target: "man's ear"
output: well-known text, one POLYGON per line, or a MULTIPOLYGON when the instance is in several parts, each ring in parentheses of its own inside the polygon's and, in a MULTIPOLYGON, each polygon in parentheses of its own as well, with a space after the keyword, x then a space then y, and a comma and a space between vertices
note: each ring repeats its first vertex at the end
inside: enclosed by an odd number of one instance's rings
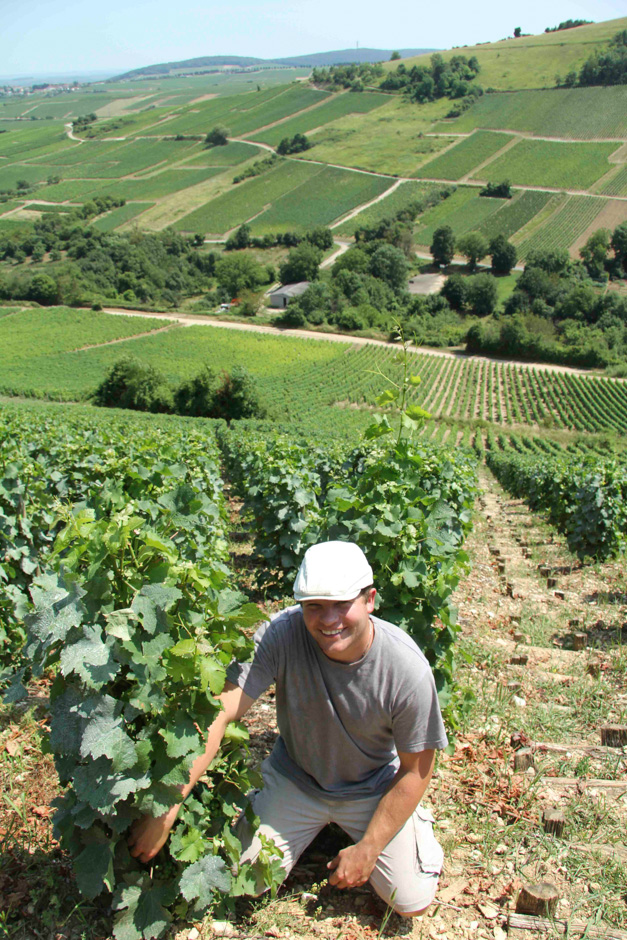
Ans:
POLYGON ((372 587, 366 596, 366 604, 368 613, 372 613, 374 610, 375 601, 376 593, 376 588, 372 587))

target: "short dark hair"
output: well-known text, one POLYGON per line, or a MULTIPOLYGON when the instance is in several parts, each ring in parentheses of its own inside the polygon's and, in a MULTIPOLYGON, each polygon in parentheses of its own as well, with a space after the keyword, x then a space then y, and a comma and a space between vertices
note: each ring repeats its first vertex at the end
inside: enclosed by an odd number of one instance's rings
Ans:
POLYGON ((358 596, 364 597, 373 589, 374 585, 375 584, 371 584, 361 589, 358 596))

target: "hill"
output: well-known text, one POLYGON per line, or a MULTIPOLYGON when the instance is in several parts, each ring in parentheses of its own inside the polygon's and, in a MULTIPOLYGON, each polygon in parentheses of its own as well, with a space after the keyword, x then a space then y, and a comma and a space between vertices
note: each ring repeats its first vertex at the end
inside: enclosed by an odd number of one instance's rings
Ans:
MULTIPOLYGON (((573 69, 577 70, 589 56, 603 48, 615 33, 627 27, 627 16, 618 19, 590 24, 572 29, 515 38, 509 38, 496 42, 457 47, 441 54, 447 62, 454 55, 476 56, 481 67, 480 80, 483 87, 502 91, 554 87, 556 74, 563 76, 573 69)), ((421 64, 428 64, 428 57, 424 55, 403 60, 407 68, 421 64)), ((393 70, 399 63, 386 62, 383 67, 388 71, 393 70)))
MULTIPOLYGON (((246 68, 253 67, 270 67, 278 65, 307 67, 326 66, 350 63, 373 63, 389 60, 393 51, 368 48, 355 48, 273 59, 233 56, 217 56, 199 57, 187 60, 156 64, 129 71, 116 77, 113 81, 123 81, 155 76, 193 72, 204 69, 234 67, 246 68)), ((418 56, 436 51, 432 49, 403 49, 398 50, 402 58, 418 56)))

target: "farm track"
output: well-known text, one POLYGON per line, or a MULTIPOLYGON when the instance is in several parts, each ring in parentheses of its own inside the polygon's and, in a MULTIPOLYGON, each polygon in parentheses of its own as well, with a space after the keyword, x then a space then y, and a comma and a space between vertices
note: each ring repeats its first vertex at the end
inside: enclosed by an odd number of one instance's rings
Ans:
MULTIPOLYGON (((343 334, 318 332, 299 329, 279 329, 273 326, 220 320, 197 315, 177 314, 131 310, 108 307, 103 312, 113 315, 121 315, 151 318, 162 318, 179 322, 186 326, 199 325, 270 334, 277 336, 287 336, 345 343, 359 346, 368 344, 394 348, 398 348, 397 344, 379 340, 343 334)), ((411 350, 418 353, 466 361, 508 363, 523 370, 531 368, 543 371, 565 373, 587 376, 595 375, 588 370, 548 363, 522 362, 501 359, 494 357, 472 355, 429 347, 409 346, 411 350)), ((619 382, 627 380, 616 378, 607 380, 619 382)))
MULTIPOLYGON (((621 757, 620 749, 600 748, 598 725, 590 722, 578 701, 593 698, 594 683, 603 682, 606 714, 612 714, 627 697, 615 671, 621 656, 620 623, 627 615, 627 595, 621 592, 621 565, 580 566, 567 551, 562 540, 521 502, 507 498, 488 470, 482 468, 475 526, 467 542, 472 568, 455 593, 463 644, 471 660, 459 669, 460 682, 477 696, 471 721, 459 732, 454 755, 441 755, 425 803, 434 809, 437 835, 445 850, 445 866, 435 904, 412 930, 393 916, 383 937, 413 936, 417 940, 522 940, 534 934, 515 929, 511 916, 521 882, 554 881, 560 896, 556 917, 571 926, 594 923, 602 931, 594 937, 627 938, 627 933, 597 921, 601 905, 596 894, 605 867, 623 858, 621 845, 612 841, 627 821, 627 778, 603 779, 621 757), (563 839, 544 835, 539 818, 548 805, 561 809, 572 826, 563 839), (513 770, 515 733, 533 749, 533 770, 526 773, 513 770), (596 649, 568 649, 568 619, 578 618, 596 649), (586 808, 601 818, 593 846, 576 826, 586 808), (541 560, 556 576, 565 599, 559 598, 536 569, 541 560), (589 773, 574 774, 567 765, 584 760, 590 765, 589 773), (600 671, 600 680, 586 673, 591 662, 600 671), (526 665, 509 662, 524 653, 526 665), (521 629, 526 635, 526 643, 512 635, 521 629), (608 588, 618 587, 616 597, 608 598, 608 588), (519 684, 513 692, 507 683, 519 684)), ((341 847, 337 831, 324 830, 302 855, 268 913, 252 915, 259 935, 280 936, 267 930, 267 924, 297 924, 291 935, 302 938, 373 940, 384 911, 368 886, 344 893, 311 884, 324 881, 326 861, 341 847), (315 918, 292 900, 303 892, 314 892, 320 901, 315 918)), ((254 761, 265 759, 277 736, 273 689, 257 701, 243 720, 249 730, 254 761)), ((239 525, 240 502, 232 500, 233 560, 246 589, 254 567, 245 527, 239 525)), ((233 925, 240 937, 250 937, 251 930, 235 920, 233 925)), ((281 606, 275 603, 264 608, 269 615, 281 606)))

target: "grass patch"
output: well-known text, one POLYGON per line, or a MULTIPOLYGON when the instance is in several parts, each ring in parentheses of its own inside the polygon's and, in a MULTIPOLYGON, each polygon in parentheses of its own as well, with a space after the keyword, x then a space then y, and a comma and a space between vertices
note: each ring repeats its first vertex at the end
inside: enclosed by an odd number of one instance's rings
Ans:
POLYGON ((254 157, 259 157, 263 153, 262 149, 249 144, 233 141, 224 146, 214 147, 205 149, 195 157, 186 161, 185 166, 216 166, 227 167, 236 166, 254 157))
POLYGON ((428 219, 431 210, 424 214, 422 225, 416 230, 415 237, 417 242, 422 245, 429 246, 432 240, 434 231, 442 225, 450 225, 456 237, 470 231, 477 230, 481 222, 502 208, 502 200, 478 196, 476 190, 471 189, 465 198, 460 197, 454 203, 454 195, 435 208, 443 210, 439 213, 434 212, 432 217, 428 219))
POLYGON ((338 95, 312 109, 307 112, 284 121, 275 127, 254 135, 255 140, 275 146, 285 137, 292 137, 297 133, 305 134, 316 128, 320 128, 329 123, 351 114, 365 114, 390 102, 389 96, 381 94, 365 92, 347 92, 338 95))
POLYGON ((312 134, 311 141, 316 147, 308 154, 314 159, 372 171, 407 177, 413 176, 427 159, 452 142, 450 137, 424 137, 425 133, 431 130, 434 121, 443 116, 450 103, 444 99, 430 104, 418 106, 399 98, 391 98, 389 103, 366 114, 350 115, 329 124, 312 134))

